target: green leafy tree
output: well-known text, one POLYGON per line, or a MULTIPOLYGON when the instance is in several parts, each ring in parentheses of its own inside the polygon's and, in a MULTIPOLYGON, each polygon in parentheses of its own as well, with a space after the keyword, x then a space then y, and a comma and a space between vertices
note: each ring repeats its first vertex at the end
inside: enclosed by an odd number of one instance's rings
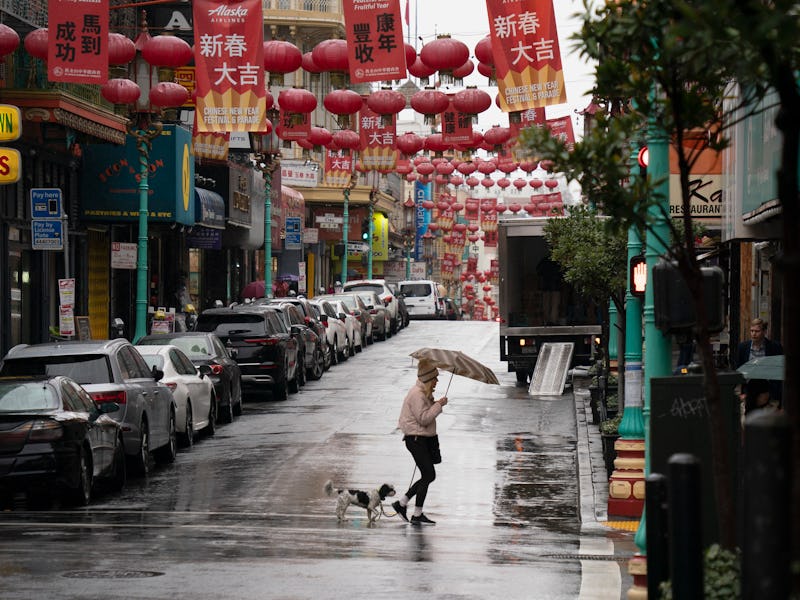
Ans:
MULTIPOLYGON (((777 91, 781 107, 777 125, 784 135, 783 163, 777 175, 785 225, 784 332, 800 331, 796 312, 788 308, 800 292, 800 238, 796 233, 798 218, 798 142, 800 138, 800 97, 796 78, 798 16, 796 3, 724 0, 620 0, 601 4, 585 2, 584 25, 576 36, 582 54, 597 61, 594 96, 607 111, 599 115, 596 127, 570 152, 543 129, 529 129, 522 141, 533 156, 552 159, 555 168, 579 180, 590 202, 599 207, 618 227, 643 226, 648 236, 655 236, 651 208, 669 205, 657 192, 663 181, 628 177, 631 154, 646 137, 656 133, 667 137, 678 161, 682 217, 675 220, 661 212, 672 235, 660 241, 679 268, 693 296, 697 323, 694 333, 704 370, 704 391, 712 425, 712 469, 717 500, 720 541, 724 548, 733 548, 735 541, 735 516, 729 491, 732 487, 730 461, 720 433, 724 431, 720 395, 708 328, 708 317, 702 299, 702 275, 694 252, 690 175, 702 152, 723 150, 727 145, 730 128, 764 108, 768 90, 777 91)), ((793 426, 795 455, 800 455, 798 408, 798 358, 797 335, 784 335, 787 365, 784 397, 793 426)), ((800 528, 800 467, 795 463, 795 528, 800 528)), ((800 539, 800 529, 795 529, 794 539, 800 539)))
MULTIPOLYGON (((613 302, 620 316, 619 322, 624 323, 624 303, 626 267, 627 238, 614 228, 608 227, 595 209, 574 206, 566 217, 549 219, 544 229, 545 235, 551 250, 551 257, 562 266, 565 280, 571 284, 577 292, 593 299, 598 306, 605 306, 609 299, 613 302)), ((604 332, 608 333, 608 323, 604 321, 604 332)), ((603 335, 604 340, 609 340, 609 335, 603 335)), ((604 359, 608 361, 607 351, 604 359)))

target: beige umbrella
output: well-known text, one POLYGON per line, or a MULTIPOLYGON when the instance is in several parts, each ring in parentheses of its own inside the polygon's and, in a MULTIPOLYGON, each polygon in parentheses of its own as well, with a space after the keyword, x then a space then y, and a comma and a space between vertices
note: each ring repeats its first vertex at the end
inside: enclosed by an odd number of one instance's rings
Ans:
MULTIPOLYGON (((410 354, 410 356, 420 361, 426 361, 436 368, 485 383, 500 385, 493 371, 478 361, 460 351, 437 348, 426 348, 421 348, 410 354)), ((447 388, 449 391, 449 386, 452 379, 452 374, 447 388)))

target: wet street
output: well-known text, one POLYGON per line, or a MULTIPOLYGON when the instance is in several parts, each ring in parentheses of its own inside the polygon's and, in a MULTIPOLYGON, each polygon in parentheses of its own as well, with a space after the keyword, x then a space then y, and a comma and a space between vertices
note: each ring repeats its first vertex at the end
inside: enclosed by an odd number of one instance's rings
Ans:
MULTIPOLYGON (((547 398, 532 398, 500 361, 495 322, 412 321, 411 326, 385 342, 378 342, 330 370, 284 402, 247 398, 243 415, 188 450, 181 450, 174 465, 160 466, 148 479, 131 479, 123 493, 99 495, 87 509, 29 511, 21 509, 0 513, 0 599, 129 599, 317 599, 324 598, 529 599, 622 598, 630 586, 626 560, 634 551, 632 534, 613 530, 585 517, 578 483, 592 476, 582 472, 573 393, 547 398), (421 346, 460 349, 495 370, 501 385, 493 386, 454 376, 447 394, 450 400, 438 422, 443 459, 429 492, 424 511, 438 525, 415 528, 393 515, 390 498, 384 505, 387 514, 370 526, 362 509, 350 507, 342 524, 335 517, 336 500, 322 493, 326 480, 341 488, 373 489, 390 482, 401 496, 411 482, 415 466, 395 427, 403 397, 416 378, 416 365, 408 355, 421 346)), ((441 373, 435 396, 443 395, 451 376, 441 373)))

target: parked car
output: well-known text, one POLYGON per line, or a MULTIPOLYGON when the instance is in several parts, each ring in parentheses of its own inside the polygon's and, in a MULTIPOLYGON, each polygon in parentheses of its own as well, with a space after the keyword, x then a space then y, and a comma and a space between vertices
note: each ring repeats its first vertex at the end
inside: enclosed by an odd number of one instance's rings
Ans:
POLYGON ((191 447, 197 435, 201 431, 208 435, 214 435, 217 417, 216 413, 217 403, 214 386, 210 378, 211 367, 207 365, 196 367, 180 349, 173 345, 145 345, 136 347, 147 364, 163 371, 164 375, 161 381, 171 389, 176 403, 176 429, 183 446, 191 447))
POLYGON ((355 345, 355 352, 361 352, 369 340, 372 335, 373 321, 372 317, 366 305, 360 297, 357 292, 343 292, 328 296, 322 297, 329 300, 338 300, 346 305, 359 322, 360 335, 359 336, 360 342, 355 345))
POLYGON ((0 378, 0 490, 12 494, 20 490, 28 493, 30 499, 49 498, 52 493, 58 494, 68 502, 82 506, 89 504, 96 482, 104 478, 113 490, 121 490, 126 482, 126 462, 121 426, 107 414, 120 409, 115 402, 96 403, 84 388, 68 377, 54 376, 38 378, 0 378))
POLYGON ((442 301, 444 308, 442 318, 449 320, 461 320, 461 311, 452 298, 447 297, 442 299, 442 301))
MULTIPOLYGON (((325 325, 319 319, 318 315, 307 298, 298 296, 294 297, 279 298, 280 301, 291 304, 297 307, 300 311, 303 317, 305 324, 315 332, 322 342, 323 357, 324 355, 323 366, 325 371, 331 366, 331 350, 327 341, 325 325)), ((309 373, 310 380, 316 378, 309 373)), ((309 362, 306 360, 306 367, 309 368, 309 362)))
POLYGON ((399 303, 396 296, 390 289, 384 279, 370 279, 368 280, 355 280, 344 283, 343 287, 343 291, 347 292, 360 291, 373 291, 377 293, 385 305, 389 310, 391 318, 391 325, 390 329, 392 334, 396 333, 404 326, 402 317, 399 310, 399 303))
POLYGON ((329 300, 340 319, 344 321, 346 333, 346 345, 342 349, 343 353, 347 354, 347 356, 354 356, 356 347, 361 345, 361 325, 357 318, 346 304, 332 295, 329 300))
POLYGON ((68 376, 83 386, 98 404, 110 402, 117 406, 107 414, 122 425, 125 451, 135 470, 145 475, 152 469, 152 453, 161 462, 168 463, 174 461, 177 449, 176 432, 176 406, 170 389, 159 382, 163 375, 162 370, 149 368, 136 348, 124 338, 111 340, 58 342, 15 346, 5 355, 0 368, 0 376, 68 376))
POLYGON ((216 411, 218 423, 231 423, 235 416, 242 415, 242 394, 241 371, 237 362, 231 355, 232 346, 228 348, 214 333, 193 331, 174 333, 149 335, 140 339, 136 346, 172 344, 183 351, 196 367, 208 366, 212 369, 209 377, 214 386, 217 405, 216 411))
POLYGON ((307 377, 312 380, 317 380, 321 378, 324 371, 324 356, 322 347, 323 341, 306 322, 303 314, 297 306, 289 302, 283 302, 279 299, 269 301, 269 304, 278 310, 291 334, 298 342, 298 365, 299 385, 304 385, 307 377))
POLYGON ((312 307, 319 311, 319 317, 325 328, 326 339, 331 350, 331 360, 332 364, 337 364, 342 360, 347 360, 348 354, 345 350, 347 347, 347 329, 344 321, 336 311, 332 304, 326 300, 321 300, 317 296, 311 302, 312 307))
POLYGON ((443 314, 441 298, 439 294, 438 285, 434 282, 430 280, 406 280, 398 282, 399 291, 403 296, 406 307, 410 318, 415 319, 425 318, 430 319, 440 318, 443 314))
POLYGON ((372 317, 373 324, 370 339, 373 340, 377 335, 377 339, 384 340, 391 336, 391 317, 388 309, 383 303, 377 293, 370 291, 357 292, 357 293, 372 317))
POLYGON ((196 330, 215 333, 225 345, 230 345, 233 351, 232 355, 241 369, 243 387, 257 391, 271 390, 273 399, 287 399, 290 387, 293 392, 298 391, 297 370, 297 342, 290 334, 276 310, 266 305, 254 305, 250 304, 229 308, 217 308, 204 310, 198 317, 196 330))

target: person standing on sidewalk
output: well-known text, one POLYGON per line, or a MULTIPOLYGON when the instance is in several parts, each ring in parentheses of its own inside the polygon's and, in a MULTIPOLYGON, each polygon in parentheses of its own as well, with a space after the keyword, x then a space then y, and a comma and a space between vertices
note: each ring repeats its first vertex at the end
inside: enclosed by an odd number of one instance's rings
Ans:
POLYGON ((404 435, 403 439, 407 449, 411 454, 420 473, 420 477, 399 500, 394 502, 392 506, 404 520, 409 521, 407 514, 407 507, 411 499, 415 497, 415 507, 410 521, 412 525, 432 525, 436 523, 423 514, 423 507, 429 486, 435 479, 435 465, 441 462, 441 458, 436 430, 436 419, 442 412, 443 407, 447 404, 447 396, 434 401, 433 392, 438 380, 438 369, 426 361, 419 361, 417 380, 405 397, 399 419, 398 426, 404 435))

